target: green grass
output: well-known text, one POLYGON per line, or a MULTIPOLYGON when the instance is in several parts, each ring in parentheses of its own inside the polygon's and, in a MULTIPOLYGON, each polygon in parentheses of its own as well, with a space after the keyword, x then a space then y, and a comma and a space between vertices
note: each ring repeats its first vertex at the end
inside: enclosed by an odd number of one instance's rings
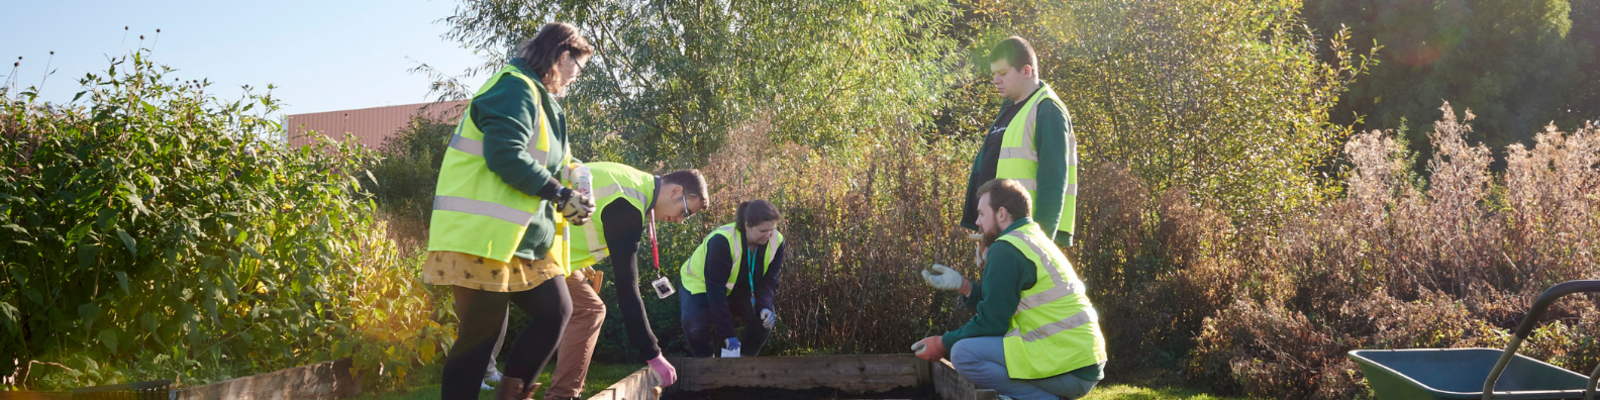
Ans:
MULTIPOLYGON (((440 398, 440 380, 441 366, 432 365, 415 372, 415 375, 408 379, 414 386, 407 386, 405 393, 393 391, 366 393, 355 399, 360 400, 434 400, 440 398)), ((586 398, 594 394, 644 367, 644 364, 630 365, 591 364, 581 397, 586 398)), ((551 372, 555 366, 553 360, 537 380, 545 385, 534 397, 543 398, 549 385, 551 372)), ((492 400, 494 391, 480 391, 479 400, 492 400)))
POLYGON ((1164 400, 1168 399, 1179 400, 1219 400, 1226 399, 1230 400, 1243 398, 1214 396, 1197 389, 1170 386, 1166 387, 1149 387, 1126 384, 1110 384, 1095 387, 1083 400, 1164 400))

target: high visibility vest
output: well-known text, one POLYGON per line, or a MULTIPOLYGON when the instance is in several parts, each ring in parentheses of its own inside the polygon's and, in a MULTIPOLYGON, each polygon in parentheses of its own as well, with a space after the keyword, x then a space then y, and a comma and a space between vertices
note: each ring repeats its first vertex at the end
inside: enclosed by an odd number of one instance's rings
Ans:
MULTIPOLYGON (((700 294, 706 292, 705 268, 708 245, 712 238, 722 236, 728 241, 731 259, 735 263, 724 286, 730 291, 735 285, 740 271, 746 263, 741 257, 746 244, 737 230, 735 224, 730 223, 713 230, 702 242, 697 248, 691 257, 681 268, 680 277, 684 289, 691 294, 700 294)), ((757 276, 764 275, 784 240, 783 234, 775 231, 767 245, 767 250, 761 260, 760 266, 750 273, 757 276)))
POLYGON ((593 194, 596 204, 595 214, 586 225, 576 228, 570 245, 572 269, 580 269, 595 264, 609 256, 609 250, 606 242, 603 219, 600 214, 612 203, 619 200, 625 201, 640 210, 642 218, 649 218, 648 208, 655 198, 655 175, 622 164, 603 162, 582 164, 589 168, 592 174, 593 194))
MULTIPOLYGON (((542 208, 549 206, 545 199, 524 193, 503 182, 500 177, 488 169, 484 156, 483 133, 471 118, 472 107, 469 103, 455 134, 451 139, 442 163, 430 222, 428 250, 460 252, 509 263, 518 248, 528 225, 542 208)), ((549 147, 556 141, 548 118, 543 114, 542 99, 537 90, 533 90, 533 112, 539 113, 537 131, 526 151, 535 160, 547 165, 555 163, 549 147)), ((524 80, 531 90, 540 86, 513 66, 507 66, 493 75, 478 91, 478 97, 507 77, 524 80)), ((561 160, 560 166, 568 164, 568 158, 561 160)))
POLYGON ((1002 337, 1008 376, 1015 379, 1040 379, 1054 376, 1088 366, 1103 363, 1107 360, 1106 343, 1099 327, 1097 314, 1085 293, 1087 288, 1079 279, 1063 254, 1042 231, 1037 223, 1031 223, 1001 236, 999 240, 1015 246, 1036 266, 1036 282, 1033 287, 1021 292, 1021 301, 1010 322, 1010 331, 1002 337))
MULTIPOLYGON (((1051 101, 1066 115, 1070 124, 1070 115, 1065 114, 1067 109, 1059 98, 1048 85, 1043 85, 1025 104, 1008 124, 1001 143, 995 179, 1015 179, 1024 186, 1035 203, 1034 215, 1039 215, 1037 174, 1039 161, 1038 151, 1034 137, 1040 102, 1051 101)), ((1069 131, 1066 138, 1067 166, 1065 190, 1060 212, 1061 218, 1056 230, 1071 233, 1075 230, 1075 206, 1078 189, 1078 156, 1075 136, 1069 131)), ((1047 237, 1054 237, 1056 232, 1047 232, 1047 237)))

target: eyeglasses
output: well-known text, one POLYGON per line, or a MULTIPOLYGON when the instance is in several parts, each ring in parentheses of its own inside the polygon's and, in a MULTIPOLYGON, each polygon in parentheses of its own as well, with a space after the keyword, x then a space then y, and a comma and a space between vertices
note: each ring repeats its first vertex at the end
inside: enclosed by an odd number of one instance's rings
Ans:
POLYGON ((690 211, 689 206, 688 208, 687 202, 686 195, 681 194, 680 199, 684 207, 684 212, 683 217, 685 220, 694 215, 694 212, 690 211))

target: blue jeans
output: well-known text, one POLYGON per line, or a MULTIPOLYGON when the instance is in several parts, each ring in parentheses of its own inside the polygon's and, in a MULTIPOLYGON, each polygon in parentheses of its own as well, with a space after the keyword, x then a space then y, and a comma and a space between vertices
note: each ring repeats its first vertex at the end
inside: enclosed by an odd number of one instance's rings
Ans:
POLYGON ((1042 400, 1075 399, 1086 395, 1100 381, 1087 381, 1069 373, 1041 379, 1021 380, 1009 378, 1006 366, 1002 337, 974 337, 959 340, 950 351, 950 358, 955 369, 966 379, 972 382, 978 387, 996 390, 1000 394, 1019 400, 1042 400))
MULTIPOLYGON (((691 294, 680 286, 679 291, 682 324, 692 357, 701 358, 709 358, 724 347, 724 337, 718 332, 710 307, 710 302, 706 293, 691 294)), ((770 330, 764 327, 759 316, 751 305, 749 297, 728 297, 728 306, 733 317, 735 325, 743 325, 742 333, 738 335, 741 345, 741 357, 757 356, 770 335, 770 330)))

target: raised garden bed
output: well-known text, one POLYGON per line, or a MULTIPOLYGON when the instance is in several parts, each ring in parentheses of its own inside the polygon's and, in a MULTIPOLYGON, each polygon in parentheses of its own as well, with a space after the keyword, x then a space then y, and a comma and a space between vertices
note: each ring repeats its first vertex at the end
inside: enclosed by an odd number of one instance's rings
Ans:
POLYGON ((588 400, 723 400, 746 399, 776 400, 865 399, 971 400, 991 400, 996 398, 993 390, 979 390, 960 376, 946 360, 935 363, 926 362, 909 355, 864 355, 847 356, 760 357, 727 359, 669 358, 679 373, 679 381, 671 387, 660 388, 660 379, 650 368, 643 368, 590 398, 588 400))

